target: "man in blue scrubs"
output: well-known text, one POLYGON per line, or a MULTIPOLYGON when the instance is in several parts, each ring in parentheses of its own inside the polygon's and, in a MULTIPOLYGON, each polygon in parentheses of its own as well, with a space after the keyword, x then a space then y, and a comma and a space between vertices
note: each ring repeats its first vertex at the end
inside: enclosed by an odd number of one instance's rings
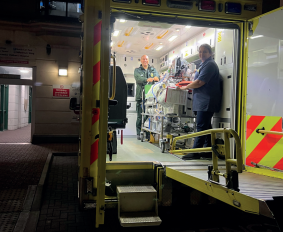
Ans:
MULTIPOLYGON (((220 79, 218 66, 212 58, 212 50, 209 44, 202 44, 199 49, 199 56, 202 62, 198 70, 196 71, 194 81, 186 86, 179 88, 183 90, 188 89, 193 89, 193 110, 196 114, 197 132, 207 130, 212 128, 211 124, 211 120, 214 113, 219 111, 221 106, 221 99, 222 95, 220 85, 220 79)), ((197 137, 195 139, 193 148, 211 147, 211 136, 209 135, 197 137)), ((200 159, 201 156, 207 158, 211 157, 211 153, 190 153, 182 157, 183 160, 196 159, 200 159)))

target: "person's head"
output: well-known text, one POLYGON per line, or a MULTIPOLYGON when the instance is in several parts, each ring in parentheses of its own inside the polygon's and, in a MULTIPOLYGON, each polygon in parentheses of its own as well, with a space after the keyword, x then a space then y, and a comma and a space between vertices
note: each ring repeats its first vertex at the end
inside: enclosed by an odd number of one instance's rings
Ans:
POLYGON ((212 49, 210 45, 206 44, 202 44, 199 48, 199 56, 202 62, 203 62, 207 59, 212 56, 212 49))
POLYGON ((141 58, 141 63, 143 67, 147 69, 148 67, 149 60, 147 55, 143 55, 141 58))

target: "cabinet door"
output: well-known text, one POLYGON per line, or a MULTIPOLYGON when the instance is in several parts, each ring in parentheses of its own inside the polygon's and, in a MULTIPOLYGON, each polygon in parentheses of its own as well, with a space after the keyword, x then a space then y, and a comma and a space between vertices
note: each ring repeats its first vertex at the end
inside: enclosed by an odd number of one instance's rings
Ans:
POLYGON ((233 61, 234 40, 234 30, 230 29, 217 29, 216 31, 216 35, 215 54, 215 61, 218 65, 219 69, 225 69, 232 65, 233 61))
POLYGON ((126 135, 136 135, 136 125, 137 113, 127 113, 128 123, 127 122, 126 127, 123 131, 123 134, 126 135))

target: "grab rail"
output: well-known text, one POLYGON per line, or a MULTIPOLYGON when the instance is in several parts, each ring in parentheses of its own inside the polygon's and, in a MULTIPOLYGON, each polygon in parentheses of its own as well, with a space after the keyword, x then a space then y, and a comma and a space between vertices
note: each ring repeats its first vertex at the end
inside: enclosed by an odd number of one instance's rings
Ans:
POLYGON ((231 166, 236 165, 238 173, 242 173, 243 169, 243 161, 240 138, 237 133, 233 129, 227 128, 221 128, 219 129, 212 129, 177 137, 174 138, 172 142, 172 150, 170 150, 170 153, 176 153, 174 154, 183 153, 189 153, 208 152, 212 152, 213 168, 211 172, 213 181, 219 182, 219 176, 224 176, 226 179, 226 183, 229 182, 229 177, 231 174, 231 166), (212 147, 199 148, 178 150, 175 150, 177 141, 180 140, 197 137, 200 136, 207 135, 211 133, 211 139, 212 147), (226 173, 220 173, 218 166, 218 160, 216 155, 212 148, 216 146, 215 145, 216 133, 224 133, 224 142, 223 146, 225 153, 226 173), (230 142, 229 138, 234 138, 236 146, 236 159, 230 159, 230 142))
POLYGON ((262 129, 256 129, 257 134, 258 133, 265 134, 270 134, 279 135, 283 136, 283 132, 271 131, 269 131, 265 130, 264 126, 262 129))
POLYGON ((110 98, 110 100, 113 100, 115 98, 116 90, 116 59, 115 55, 111 55, 111 57, 113 60, 113 72, 112 87, 112 94, 110 98))

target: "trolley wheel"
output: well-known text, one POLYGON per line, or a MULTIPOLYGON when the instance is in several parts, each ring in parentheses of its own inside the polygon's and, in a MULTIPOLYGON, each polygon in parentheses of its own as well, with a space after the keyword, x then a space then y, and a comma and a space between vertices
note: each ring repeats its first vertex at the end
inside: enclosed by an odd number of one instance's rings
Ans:
POLYGON ((161 147, 160 145, 161 153, 163 153, 165 152, 165 142, 161 142, 161 147))
POLYGON ((144 140, 144 135, 140 135, 141 142, 145 141, 144 140))

